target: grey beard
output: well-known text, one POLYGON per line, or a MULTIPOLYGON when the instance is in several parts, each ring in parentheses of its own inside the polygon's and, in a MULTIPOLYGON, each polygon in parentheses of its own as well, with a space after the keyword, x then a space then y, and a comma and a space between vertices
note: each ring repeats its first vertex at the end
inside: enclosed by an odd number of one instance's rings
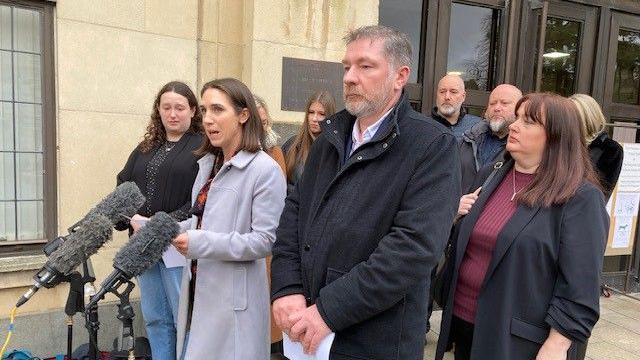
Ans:
POLYGON ((489 126, 492 132, 494 133, 498 133, 504 130, 506 126, 506 121, 503 120, 498 122, 497 121, 493 121, 489 122, 489 126))
POLYGON ((371 114, 375 112, 374 104, 366 100, 359 103, 355 103, 345 102, 345 107, 348 112, 352 115, 358 118, 371 114))
POLYGON ((442 116, 447 117, 451 116, 455 114, 457 110, 460 110, 454 106, 450 105, 443 105, 439 107, 438 106, 438 111, 442 116))

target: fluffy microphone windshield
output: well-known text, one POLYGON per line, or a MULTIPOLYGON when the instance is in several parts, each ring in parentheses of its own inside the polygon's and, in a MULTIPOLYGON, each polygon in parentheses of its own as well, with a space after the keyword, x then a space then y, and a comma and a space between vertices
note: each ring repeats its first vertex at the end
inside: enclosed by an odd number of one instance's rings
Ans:
POLYGON ((100 214, 88 214, 85 220, 82 224, 76 231, 67 236, 65 241, 51 254, 48 260, 49 266, 63 274, 67 274, 76 268, 80 263, 96 253, 103 244, 111 238, 112 232, 112 224, 109 218, 100 214))
POLYGON ((88 215, 95 214, 101 214, 107 217, 114 224, 116 224, 127 219, 123 215, 129 218, 136 214, 138 210, 144 203, 146 199, 134 182, 124 182, 116 188, 113 192, 108 195, 99 203, 95 207, 89 211, 88 215))
POLYGON ((177 222, 167 214, 163 212, 158 212, 139 230, 131 237, 128 243, 119 250, 114 259, 113 266, 130 276, 137 276, 160 260, 164 251, 168 248, 172 239, 178 235, 179 231, 179 226, 177 222))

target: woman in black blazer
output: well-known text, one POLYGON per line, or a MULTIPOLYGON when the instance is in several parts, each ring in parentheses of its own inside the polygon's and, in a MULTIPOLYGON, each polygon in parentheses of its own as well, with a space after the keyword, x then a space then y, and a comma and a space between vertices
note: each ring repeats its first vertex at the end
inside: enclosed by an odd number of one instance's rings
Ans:
MULTIPOLYGON (((146 202, 139 210, 130 223, 122 223, 117 227, 120 231, 129 228, 131 232, 136 231, 146 219, 159 211, 166 212, 178 221, 186 220, 191 204, 191 190, 198 171, 197 157, 192 153, 202 144, 202 118, 196 97, 188 85, 181 82, 171 82, 162 87, 155 99, 151 117, 143 141, 134 149, 122 171, 117 176, 118 184, 128 181, 134 181, 146 198, 146 202)), ((184 259, 172 246, 163 254, 163 260, 154 265, 137 278, 141 296, 141 308, 154 360, 176 359, 176 326, 180 285, 184 259)))
POLYGON ((462 197, 459 213, 465 215, 454 229, 453 253, 450 258, 451 282, 444 289, 446 295, 436 359, 442 359, 444 353, 453 343, 456 359, 499 360, 534 359, 575 359, 577 348, 587 340, 599 316, 599 281, 608 223, 603 196, 593 171, 581 132, 575 107, 568 99, 552 94, 530 94, 519 100, 516 109, 517 120, 511 125, 506 148, 510 155, 507 162, 480 171, 474 187, 479 187, 489 177, 478 196, 469 194, 462 197))

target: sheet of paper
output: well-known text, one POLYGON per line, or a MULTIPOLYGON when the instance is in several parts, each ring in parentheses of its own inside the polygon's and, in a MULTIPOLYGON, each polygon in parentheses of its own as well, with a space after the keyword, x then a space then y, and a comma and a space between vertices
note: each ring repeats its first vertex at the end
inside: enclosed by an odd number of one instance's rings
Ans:
POLYGON ((633 218, 631 217, 615 217, 615 226, 612 244, 611 248, 624 248, 628 247, 631 242, 631 234, 633 218))
POLYGON ((314 355, 309 355, 305 354, 301 343, 297 342, 293 342, 287 335, 283 333, 283 346, 284 354, 288 359, 293 360, 328 360, 332 344, 335 337, 335 333, 330 334, 322 340, 318 348, 318 349, 314 355))
POLYGON ((640 193, 632 193, 618 192, 616 196, 615 208, 614 217, 632 217, 638 215, 638 206, 640 202, 640 193))
POLYGON ((622 167, 618 182, 618 192, 640 192, 640 144, 623 143, 624 154, 622 167))
POLYGON ((163 253, 162 258, 166 267, 168 268, 179 267, 183 267, 186 265, 186 261, 185 257, 176 250, 175 247, 171 245, 167 250, 163 253))

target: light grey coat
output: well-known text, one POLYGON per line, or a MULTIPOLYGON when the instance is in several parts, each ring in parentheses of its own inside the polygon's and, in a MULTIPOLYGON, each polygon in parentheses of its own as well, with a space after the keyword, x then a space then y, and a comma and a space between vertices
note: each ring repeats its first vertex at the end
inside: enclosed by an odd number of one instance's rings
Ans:
MULTIPOLYGON (((181 229, 187 232, 189 238, 186 269, 183 273, 179 309, 177 335, 177 354, 181 354, 186 333, 191 259, 198 259, 198 266, 191 326, 189 332, 185 360, 213 359, 220 360, 269 359, 269 316, 270 308, 265 258, 270 253, 286 193, 286 181, 278 164, 262 151, 255 153, 242 151, 224 164, 215 177, 209 191, 200 230, 196 230, 197 220, 195 216, 181 223, 181 229)), ((192 190, 192 203, 211 173, 214 157, 210 153, 199 160, 199 171, 192 190)))

